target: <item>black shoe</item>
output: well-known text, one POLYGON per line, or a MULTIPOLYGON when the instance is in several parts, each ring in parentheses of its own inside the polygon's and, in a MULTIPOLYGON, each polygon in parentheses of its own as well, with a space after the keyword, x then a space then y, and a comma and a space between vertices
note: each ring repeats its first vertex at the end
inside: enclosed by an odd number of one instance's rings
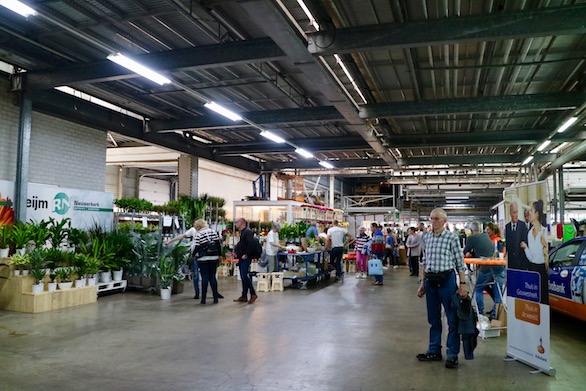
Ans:
POLYGON ((216 304, 218 303, 218 299, 217 298, 213 300, 213 303, 216 304))
POLYGON ((206 300, 201 300, 201 304, 206 304, 206 300))
POLYGON ((459 367, 458 366, 458 361, 457 357, 452 357, 454 358, 447 358, 445 365, 446 368, 451 368, 451 369, 459 367))
POLYGON ((194 297, 195 301, 196 300, 200 298, 199 293, 196 293, 194 297))
POLYGON ((442 357, 441 353, 435 353, 427 352, 425 353, 421 353, 416 356, 419 361, 441 361, 442 357))
POLYGON ((224 296, 218 293, 217 298, 220 299, 224 299, 224 296))

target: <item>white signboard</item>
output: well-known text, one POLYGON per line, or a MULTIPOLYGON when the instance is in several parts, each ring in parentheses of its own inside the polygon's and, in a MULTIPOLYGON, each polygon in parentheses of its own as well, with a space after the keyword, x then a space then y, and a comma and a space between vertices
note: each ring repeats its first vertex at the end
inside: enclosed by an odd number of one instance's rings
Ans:
MULTIPOLYGON (((107 230, 112 230, 113 210, 113 194, 104 192, 66 188, 41 184, 29 183, 27 194, 27 222, 31 220, 37 222, 51 217, 59 221, 69 217, 73 228, 88 229, 97 225, 107 230)), ((14 201, 14 182, 0 180, 0 198, 14 201)))

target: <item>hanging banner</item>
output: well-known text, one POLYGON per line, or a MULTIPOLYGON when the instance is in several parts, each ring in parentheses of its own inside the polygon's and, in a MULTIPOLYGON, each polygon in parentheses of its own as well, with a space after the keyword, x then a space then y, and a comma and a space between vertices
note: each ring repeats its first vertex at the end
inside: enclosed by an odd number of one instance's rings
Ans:
MULTIPOLYGON (((87 229, 99 226, 108 231, 112 229, 113 211, 113 194, 104 192, 65 188, 41 184, 29 183, 27 193, 27 208, 26 221, 38 222, 42 220, 47 220, 51 217, 59 221, 70 217, 72 228, 87 229)), ((13 204, 14 200, 14 182, 0 180, 0 199, 1 215, 12 216, 12 221, 14 218, 13 204)), ((12 224, 7 217, 5 224, 12 224)))
POLYGON ((549 223, 546 219, 549 202, 547 182, 537 182, 529 184, 507 188, 503 193, 505 204, 505 236, 508 266, 507 277, 507 355, 550 375, 555 375, 555 371, 550 365, 550 315, 548 281, 548 243, 552 239, 549 223))

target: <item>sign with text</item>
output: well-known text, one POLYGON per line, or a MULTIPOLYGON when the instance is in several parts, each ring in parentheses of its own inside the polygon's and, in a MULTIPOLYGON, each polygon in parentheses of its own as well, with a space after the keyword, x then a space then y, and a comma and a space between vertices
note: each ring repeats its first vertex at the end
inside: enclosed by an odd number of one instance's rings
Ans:
MULTIPOLYGON (((37 222, 52 217, 59 221, 69 217, 73 228, 87 229, 98 226, 111 231, 113 214, 113 197, 112 193, 66 188, 41 184, 29 183, 27 193, 27 222, 31 220, 37 222)), ((14 182, 0 180, 0 193, 3 197, 14 201, 14 182)))

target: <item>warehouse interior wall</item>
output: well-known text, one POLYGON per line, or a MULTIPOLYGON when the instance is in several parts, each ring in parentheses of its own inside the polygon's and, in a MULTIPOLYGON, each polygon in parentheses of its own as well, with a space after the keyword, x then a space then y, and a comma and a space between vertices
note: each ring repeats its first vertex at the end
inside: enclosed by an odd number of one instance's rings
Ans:
MULTIPOLYGON (((85 190, 104 191, 104 187, 106 167, 106 133, 57 118, 33 111, 32 115, 29 180, 31 182, 85 190)), ((14 181, 16 177, 16 168, 19 115, 19 108, 16 102, 16 95, 7 92, 10 87, 8 81, 0 79, 0 158, 0 179, 14 181)))

